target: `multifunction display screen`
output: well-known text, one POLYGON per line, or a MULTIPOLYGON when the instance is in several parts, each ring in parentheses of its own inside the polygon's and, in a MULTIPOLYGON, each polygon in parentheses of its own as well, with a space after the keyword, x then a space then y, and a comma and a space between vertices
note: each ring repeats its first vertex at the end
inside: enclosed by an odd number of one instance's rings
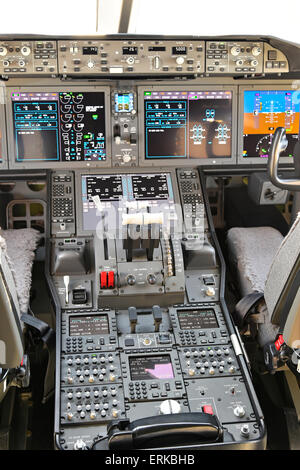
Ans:
POLYGON ((178 310, 177 313, 180 326, 181 330, 197 329, 218 328, 218 325, 214 310, 212 309, 195 309, 191 310, 178 310))
POLYGON ((149 356, 129 357, 129 364, 130 370, 131 380, 136 381, 142 380, 165 379, 174 379, 174 374, 170 355, 158 355, 156 356, 149 356))
POLYGON ((272 141, 273 135, 277 127, 285 127, 288 144, 287 149, 281 153, 281 157, 292 157, 294 146, 298 138, 299 126, 299 111, 300 107, 299 100, 296 93, 291 90, 248 90, 244 92, 244 110, 243 143, 243 158, 268 158, 272 141))
POLYGON ((71 316, 69 322, 69 336, 83 336, 98 335, 109 334, 109 328, 108 319, 107 315, 94 315, 90 316, 71 316))
POLYGON ((187 91, 144 91, 145 151, 145 159, 151 159, 190 158, 194 159, 221 158, 231 157, 232 121, 232 91, 201 91, 197 92, 187 91))
POLYGON ((100 161, 106 161, 105 118, 105 97, 104 92, 77 92, 25 92, 12 92, 11 97, 12 102, 15 156, 16 162, 33 161, 37 162, 100 161))
POLYGON ((82 195, 83 230, 95 230, 99 221, 103 215, 99 213, 94 197, 98 196, 102 205, 103 209, 108 211, 110 215, 120 213, 119 209, 122 207, 129 210, 138 211, 141 205, 145 211, 147 206, 150 212, 154 212, 169 211, 174 203, 174 197, 171 176, 169 173, 164 173, 154 174, 130 174, 108 175, 81 175, 82 195), (107 210, 112 209, 113 206, 116 210, 107 210))

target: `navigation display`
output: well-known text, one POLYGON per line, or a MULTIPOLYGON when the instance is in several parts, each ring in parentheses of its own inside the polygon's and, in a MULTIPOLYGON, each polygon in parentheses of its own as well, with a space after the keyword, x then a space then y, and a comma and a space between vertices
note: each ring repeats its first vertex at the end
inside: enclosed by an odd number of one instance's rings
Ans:
POLYGON ((156 356, 151 356, 129 357, 129 364, 130 370, 131 380, 135 381, 142 380, 165 379, 174 379, 174 373, 171 361, 171 357, 168 355, 158 355, 156 356))
POLYGON ((299 126, 299 99, 293 100, 294 93, 290 90, 246 90, 244 93, 244 109, 243 142, 243 158, 258 158, 265 159, 269 156, 270 146, 272 142, 273 135, 277 127, 285 127, 288 144, 287 149, 281 153, 281 157, 293 157, 293 152, 294 146, 298 138, 299 126))
POLYGON ((105 107, 104 102, 105 96, 104 92, 71 92, 15 92, 11 94, 13 118, 15 157, 16 162, 33 161, 37 162, 106 161, 105 120, 105 107))
POLYGON ((145 159, 158 159, 189 158, 193 159, 222 158, 231 157, 232 121, 232 91, 208 91, 144 91, 145 159))
POLYGON ((71 316, 69 322, 69 336, 83 336, 98 335, 109 334, 109 328, 108 319, 107 315, 94 315, 90 316, 71 316))
POLYGON ((177 313, 180 326, 181 330, 197 329, 218 328, 218 325, 214 310, 212 309, 195 309, 191 310, 178 310, 177 313))

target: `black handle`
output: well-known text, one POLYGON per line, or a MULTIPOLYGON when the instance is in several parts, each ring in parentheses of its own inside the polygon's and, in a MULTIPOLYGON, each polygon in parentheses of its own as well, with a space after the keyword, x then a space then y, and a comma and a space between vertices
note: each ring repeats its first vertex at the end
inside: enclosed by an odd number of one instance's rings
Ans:
POLYGON ((136 420, 130 423, 125 420, 121 422, 112 422, 108 427, 108 440, 110 449, 140 449, 195 445, 206 443, 220 442, 223 438, 223 430, 216 416, 203 413, 177 413, 179 414, 161 415, 136 420))

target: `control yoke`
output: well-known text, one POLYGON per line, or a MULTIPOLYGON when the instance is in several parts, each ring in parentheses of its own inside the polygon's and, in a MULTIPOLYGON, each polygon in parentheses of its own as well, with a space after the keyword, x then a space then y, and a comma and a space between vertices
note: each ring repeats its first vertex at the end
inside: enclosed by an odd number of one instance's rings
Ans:
MULTIPOLYGON (((270 179, 275 186, 292 191, 300 191, 300 179, 281 179, 278 175, 278 166, 280 153, 287 148, 288 142, 286 136, 286 130, 282 127, 278 127, 275 132, 273 138, 270 150, 269 162, 268 163, 268 170, 270 179)), ((300 157, 300 142, 297 140, 294 151, 294 156, 296 171, 296 173, 299 177, 300 157)))

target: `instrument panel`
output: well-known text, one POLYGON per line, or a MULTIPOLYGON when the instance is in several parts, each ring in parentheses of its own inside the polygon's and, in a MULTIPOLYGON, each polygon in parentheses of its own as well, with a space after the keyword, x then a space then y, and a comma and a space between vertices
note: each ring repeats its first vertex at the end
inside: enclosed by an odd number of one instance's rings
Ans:
POLYGON ((167 85, 131 86, 72 85, 19 87, 7 87, 0 113, 1 151, 0 168, 6 168, 8 155, 8 167, 12 169, 65 168, 113 168, 155 167, 180 165, 227 166, 238 165, 266 165, 273 133, 278 126, 286 127, 289 146, 280 160, 282 164, 293 166, 293 149, 298 137, 300 104, 297 90, 292 89, 292 84, 239 86, 227 85, 171 86, 167 85))

